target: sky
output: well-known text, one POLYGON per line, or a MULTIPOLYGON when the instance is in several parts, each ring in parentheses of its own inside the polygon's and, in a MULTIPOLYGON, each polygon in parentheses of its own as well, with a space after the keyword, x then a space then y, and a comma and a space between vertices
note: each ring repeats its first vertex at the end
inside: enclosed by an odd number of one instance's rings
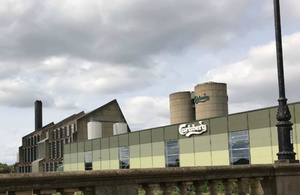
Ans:
MULTIPOLYGON (((83 0, 0 0, 0 149, 0 162, 11 164, 15 162, 22 136, 34 132, 34 101, 40 99, 43 103, 43 124, 56 123, 73 114, 82 111, 88 112, 97 108, 114 99, 117 100, 130 127, 134 131, 169 124, 169 94, 180 91, 192 91, 196 84, 210 81, 227 83, 229 100, 229 113, 233 113, 277 105, 278 94, 273 6, 272 0, 184 0, 164 0, 160 1, 146 0, 91 0, 87 1, 83 0)), ((300 101, 300 60, 299 56, 300 40, 300 5, 298 0, 281 0, 281 15, 286 93, 289 103, 300 101)))

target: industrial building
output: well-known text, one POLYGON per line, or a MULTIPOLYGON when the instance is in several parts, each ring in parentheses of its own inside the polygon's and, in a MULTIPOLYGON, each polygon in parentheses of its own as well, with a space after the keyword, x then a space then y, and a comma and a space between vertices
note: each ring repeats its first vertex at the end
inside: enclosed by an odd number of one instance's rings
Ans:
MULTIPOLYGON (((56 124, 52 123, 42 127, 41 119, 42 115, 41 102, 37 101, 35 105, 36 114, 35 121, 36 130, 24 137, 22 145, 19 149, 19 155, 18 172, 30 172, 57 171, 63 167, 64 171, 98 170, 113 169, 120 169, 170 167, 207 166, 247 164, 269 164, 277 160, 278 144, 276 121, 277 106, 228 115, 228 107, 227 84, 210 82, 196 85, 193 91, 184 91, 170 94, 170 125, 131 132, 116 100, 110 102, 88 113, 81 112, 73 115, 56 124)), ((293 129, 292 139, 294 146, 294 150, 297 154, 295 159, 299 159, 300 145, 300 102, 289 104, 292 117, 293 129)))
MULTIPOLYGON (((119 169, 170 167, 207 166, 247 164, 266 164, 273 163, 277 159, 278 147, 278 143, 276 123, 277 106, 228 115, 228 101, 226 84, 222 83, 209 83, 200 84, 196 86, 194 92, 181 92, 170 94, 170 113, 171 125, 159 127, 133 132, 119 134, 98 138, 91 136, 89 140, 71 143, 64 145, 64 171, 119 169)), ((289 105, 292 117, 291 122, 294 123, 292 140, 294 144, 297 159, 299 159, 300 145, 300 102, 289 105)), ((90 131, 101 131, 101 129, 94 128, 90 131)))
MULTIPOLYGON (((64 158, 64 144, 84 141, 88 139, 88 126, 90 122, 99 124, 101 120, 101 137, 107 137, 113 135, 113 130, 121 127, 123 132, 130 132, 130 131, 123 114, 116 100, 110 102, 88 113, 81 112, 73 115, 55 124, 53 122, 44 126, 42 124, 42 101, 35 101, 35 130, 22 138, 22 144, 19 148, 18 158, 19 162, 15 166, 15 170, 20 173, 29 172, 40 172, 57 171, 59 167, 63 164, 64 158)), ((99 132, 98 134, 95 136, 99 136, 99 132)))

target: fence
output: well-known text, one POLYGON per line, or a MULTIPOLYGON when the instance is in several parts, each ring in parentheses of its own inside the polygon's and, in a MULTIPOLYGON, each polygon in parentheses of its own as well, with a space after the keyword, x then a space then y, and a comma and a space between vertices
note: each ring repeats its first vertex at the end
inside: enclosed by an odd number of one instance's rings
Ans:
POLYGON ((189 186, 193 186, 195 195, 201 195, 204 183, 208 183, 211 195, 217 195, 217 186, 220 182, 223 183, 225 195, 232 194, 233 183, 236 183, 237 189, 237 194, 242 195, 246 194, 245 183, 251 179, 254 183, 250 192, 253 195, 277 195, 295 195, 300 194, 300 164, 269 164, 267 165, 244 165, 222 166, 198 167, 157 168, 149 169, 108 170, 81 171, 75 172, 59 172, 37 173, 9 174, 4 174, 0 175, 0 195, 6 194, 11 195, 28 195, 34 194, 49 195, 58 192, 63 195, 72 195, 77 191, 81 191, 86 195, 138 195, 138 188, 143 188, 147 195, 152 195, 157 188, 161 189, 164 195, 170 195, 172 186, 178 186, 180 195, 187 195, 189 186))

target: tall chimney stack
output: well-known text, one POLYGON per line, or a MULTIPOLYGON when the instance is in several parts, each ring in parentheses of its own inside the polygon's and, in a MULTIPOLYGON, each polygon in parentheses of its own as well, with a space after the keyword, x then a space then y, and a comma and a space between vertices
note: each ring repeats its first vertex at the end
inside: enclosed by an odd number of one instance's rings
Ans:
POLYGON ((40 100, 36 100, 35 103, 35 131, 36 131, 42 127, 43 126, 42 123, 42 102, 40 100))

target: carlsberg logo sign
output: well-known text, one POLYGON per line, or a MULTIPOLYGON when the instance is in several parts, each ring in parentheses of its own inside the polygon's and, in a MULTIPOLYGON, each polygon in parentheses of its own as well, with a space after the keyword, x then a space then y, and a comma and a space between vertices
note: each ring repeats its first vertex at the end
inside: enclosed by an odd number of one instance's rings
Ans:
POLYGON ((190 125, 185 124, 181 124, 179 127, 179 133, 184 136, 189 137, 194 134, 198 134, 196 135, 202 134, 206 132, 208 128, 208 126, 202 123, 204 122, 200 121, 199 120, 199 125, 195 126, 194 124, 190 125))

